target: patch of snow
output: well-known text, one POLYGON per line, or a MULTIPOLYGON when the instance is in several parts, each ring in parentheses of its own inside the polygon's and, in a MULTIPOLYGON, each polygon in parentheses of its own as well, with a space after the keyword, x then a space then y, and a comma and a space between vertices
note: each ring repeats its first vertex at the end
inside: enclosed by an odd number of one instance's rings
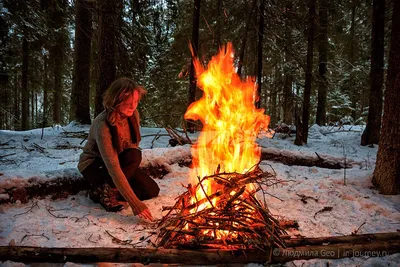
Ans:
MULTIPOLYGON (((260 166, 264 171, 274 172, 282 182, 267 189, 269 195, 265 195, 270 211, 277 217, 298 221, 300 228, 296 230, 290 230, 289 234, 310 237, 348 235, 357 230, 359 234, 398 231, 400 223, 400 196, 385 196, 372 189, 371 178, 375 166, 377 147, 364 147, 359 145, 364 126, 321 127, 314 124, 310 129, 308 145, 298 147, 293 144, 294 136, 279 134, 280 138, 266 139, 258 139, 258 143, 269 153, 284 154, 292 156, 315 157, 315 151, 324 159, 350 161, 354 163, 350 169, 328 169, 316 167, 290 166, 276 162, 262 161, 260 166), (325 207, 332 207, 331 211, 319 212, 325 207), (301 196, 313 197, 303 202, 301 196)), ((117 213, 109 213, 85 196, 86 192, 82 192, 64 199, 53 200, 49 197, 42 199, 33 199, 26 203, 4 204, 0 206, 0 246, 7 246, 13 241, 18 246, 68 247, 133 247, 150 247, 155 240, 157 231, 156 226, 133 215, 130 206, 117 213), (131 240, 130 246, 114 243, 110 234, 122 240, 131 240)), ((9 197, 5 190, 14 187, 25 186, 29 184, 50 182, 56 178, 71 179, 79 179, 81 175, 76 168, 81 149, 86 142, 83 137, 69 137, 64 132, 88 132, 89 125, 81 125, 73 122, 65 126, 50 127, 21 132, 7 131, 0 131, 0 199, 9 197)), ((169 137, 165 129, 141 127, 143 159, 141 166, 154 165, 161 165, 167 168, 169 173, 156 181, 160 187, 160 196, 144 202, 150 209, 154 218, 159 220, 164 214, 163 207, 175 204, 175 198, 186 190, 182 185, 188 186, 190 168, 174 163, 181 159, 188 159, 190 155, 190 145, 169 147, 169 137)), ((334 260, 289 261, 285 266, 327 266, 386 265, 395 266, 400 260, 400 254, 373 258, 350 258, 334 260)), ((15 262, 2 262, 0 266, 25 266, 24 264, 15 262)), ((198 133, 188 135, 193 140, 197 139, 198 133)), ((82 266, 67 262, 64 266, 82 266)), ((257 264, 247 264, 248 267, 262 266, 257 264)))

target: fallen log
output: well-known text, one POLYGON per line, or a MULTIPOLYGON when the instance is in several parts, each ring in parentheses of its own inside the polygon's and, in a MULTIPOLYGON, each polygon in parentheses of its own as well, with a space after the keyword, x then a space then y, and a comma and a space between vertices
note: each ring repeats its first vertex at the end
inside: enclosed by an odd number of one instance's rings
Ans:
MULTIPOLYGON (((355 244, 349 243, 342 243, 321 245, 299 246, 282 248, 269 249, 265 251, 257 250, 217 250, 213 249, 203 250, 188 250, 166 249, 161 248, 155 249, 125 248, 126 247, 114 248, 99 247, 81 248, 55 248, 33 247, 7 246, 0 246, 0 261, 13 261, 29 263, 34 262, 67 262, 84 263, 107 262, 142 263, 146 264, 153 263, 178 264, 197 264, 250 263, 282 263, 295 260, 305 260, 318 258, 323 259, 336 259, 348 257, 383 257, 400 251, 400 240, 399 233, 383 233, 384 234, 361 235, 364 236, 360 238, 352 237, 359 242, 355 244)), ((337 237, 317 238, 320 242, 327 243, 324 241, 341 238, 347 242, 352 238, 348 237, 337 237)), ((313 242, 317 239, 313 238, 313 242)))
MULTIPOLYGON (((267 160, 285 164, 291 166, 295 165, 302 166, 313 167, 313 166, 321 168, 336 169, 351 168, 353 164, 359 164, 353 160, 346 159, 346 163, 343 158, 322 156, 315 152, 316 156, 306 155, 300 155, 287 151, 267 149, 262 149, 261 156, 260 160, 267 160)), ((181 159, 176 162, 172 162, 169 164, 178 164, 181 166, 191 167, 192 163, 192 159, 190 155, 188 158, 181 159)), ((166 174, 161 173, 162 176, 166 174)), ((155 175, 160 175, 159 173, 155 175)))
MULTIPOLYGON (((9 196, 0 199, 0 204, 10 203, 14 203, 17 201, 21 201, 21 203, 26 203, 29 199, 50 196, 54 199, 58 199, 68 197, 68 195, 74 195, 81 191, 89 189, 89 182, 75 169, 69 168, 61 172, 56 170, 53 175, 52 173, 47 173, 46 176, 50 176, 54 178, 39 179, 41 177, 35 177, 29 178, 27 183, 25 183, 21 186, 16 187, 4 188, 2 193, 9 196)), ((170 172, 166 165, 149 165, 144 167, 140 167, 141 170, 150 176, 157 179, 161 179, 170 172)), ((187 166, 191 164, 187 164, 184 160, 178 161, 176 163, 182 166, 187 166)))
POLYGON ((272 149, 268 149, 264 148, 261 153, 261 160, 268 160, 281 163, 292 166, 293 165, 306 166, 311 167, 313 166, 322 168, 335 169, 351 168, 353 163, 357 163, 352 160, 347 159, 346 163, 343 158, 334 157, 330 156, 321 156, 317 152, 315 156, 307 155, 299 155, 290 151, 272 149))
POLYGON ((366 243, 376 241, 400 240, 400 232, 390 232, 388 233, 365 234, 355 235, 337 236, 321 237, 311 238, 303 237, 291 238, 285 241, 285 242, 288 247, 292 247, 310 245, 336 244, 341 243, 349 243, 353 244, 366 243))
MULTIPOLYGON (((63 172, 55 171, 54 178, 50 180, 44 180, 33 177, 29 179, 27 184, 22 187, 7 188, 3 188, 4 193, 10 197, 0 199, 0 204, 9 203, 13 203, 18 200, 23 203, 32 198, 37 197, 44 197, 50 194, 53 199, 63 198, 77 193, 82 190, 86 190, 90 187, 87 182, 77 170, 78 169, 65 169, 63 172)), ((348 160, 345 166, 343 159, 330 157, 325 159, 323 156, 318 155, 314 157, 310 156, 300 156, 289 151, 285 151, 268 149, 263 149, 261 155, 261 160, 269 160, 289 165, 315 166, 323 168, 338 169, 351 167, 351 161, 348 160)), ((167 165, 177 164, 188 167, 192 166, 192 159, 190 155, 176 160, 171 160, 166 166, 157 164, 150 161, 148 165, 139 168, 152 177, 162 179, 170 170, 167 165)), ((52 172, 45 175, 52 176, 52 172)))

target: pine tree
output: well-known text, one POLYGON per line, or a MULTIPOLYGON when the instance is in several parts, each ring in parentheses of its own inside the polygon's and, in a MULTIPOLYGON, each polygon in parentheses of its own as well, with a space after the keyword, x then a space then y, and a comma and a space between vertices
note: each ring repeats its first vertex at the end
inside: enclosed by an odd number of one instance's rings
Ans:
POLYGON ((92 14, 90 9, 93 8, 88 0, 77 0, 75 4, 76 13, 75 28, 75 46, 73 82, 71 97, 71 118, 85 124, 90 124, 90 109, 89 104, 90 82, 90 62, 91 48, 92 26, 92 14))
MULTIPOLYGON (((200 0, 194 0, 193 13, 192 35, 191 46, 193 57, 197 57, 198 55, 199 24, 200 14, 200 0)), ((191 63, 189 75, 189 85, 188 102, 188 106, 195 101, 197 86, 197 80, 195 76, 195 71, 193 61, 191 63)), ((195 125, 193 122, 189 121, 188 126, 188 131, 192 133, 195 131, 195 125)))
POLYGON ((116 78, 116 62, 115 58, 116 50, 116 37, 115 35, 117 30, 116 25, 118 17, 117 9, 119 10, 117 5, 118 1, 98 0, 99 19, 98 28, 99 33, 98 38, 98 44, 99 48, 98 57, 98 68, 95 103, 95 117, 103 111, 102 98, 103 95, 106 90, 116 78))
POLYGON ((308 43, 307 50, 307 59, 305 83, 304 90, 302 115, 301 138, 298 136, 300 132, 299 128, 297 131, 295 143, 297 145, 301 145, 301 143, 307 143, 308 135, 308 126, 310 114, 310 102, 312 81, 313 59, 314 40, 315 30, 316 1, 317 0, 309 0, 308 30, 308 34, 307 43, 308 43))
POLYGON ((370 83, 370 91, 369 108, 367 125, 362 135, 361 141, 361 145, 378 144, 379 140, 381 124, 382 108, 383 83, 384 73, 383 66, 384 68, 384 33, 385 11, 385 0, 374 0, 373 3, 372 28, 371 51, 371 60, 370 83))
POLYGON ((328 48, 328 14, 327 10, 328 8, 328 4, 327 0, 320 0, 319 13, 319 69, 318 86, 319 84, 318 93, 318 102, 316 116, 316 124, 321 125, 325 125, 326 121, 326 112, 327 90, 328 90, 326 73, 327 74, 328 48))
POLYGON ((389 63, 387 75, 383 120, 382 121, 382 126, 376 165, 372 181, 382 194, 400 194, 400 119, 400 70, 400 20, 398 19, 400 15, 400 1, 394 1, 394 5, 392 17, 392 28, 390 46, 389 63))
POLYGON ((261 100, 262 79, 263 61, 263 49, 264 27, 265 5, 265 0, 261 0, 260 2, 259 11, 259 16, 258 35, 257 56, 257 95, 259 99, 256 100, 256 104, 257 108, 261 107, 262 98, 261 100))

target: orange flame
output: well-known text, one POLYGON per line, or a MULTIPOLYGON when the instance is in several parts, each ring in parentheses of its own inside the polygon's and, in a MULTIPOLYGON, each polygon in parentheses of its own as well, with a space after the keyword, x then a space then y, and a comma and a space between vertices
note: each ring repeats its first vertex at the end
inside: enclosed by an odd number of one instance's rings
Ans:
MULTIPOLYGON (((244 173, 251 170, 259 162, 261 151, 255 141, 260 130, 268 130, 270 118, 264 114, 264 109, 257 109, 254 104, 258 99, 254 77, 249 77, 242 81, 235 71, 234 60, 234 55, 232 44, 228 43, 226 47, 222 47, 218 55, 212 57, 206 69, 197 57, 193 59, 199 88, 204 92, 202 98, 190 105, 184 115, 185 119, 200 120, 204 126, 196 144, 192 148, 192 153, 194 168, 191 174, 191 179, 201 178, 219 172, 231 172, 244 173)), ((204 191, 209 195, 213 193, 213 184, 203 184, 204 191)), ((205 197, 203 189, 196 191, 197 199, 201 199, 205 197)), ((205 203, 203 207, 198 207, 197 211, 207 207, 210 203, 205 203)))

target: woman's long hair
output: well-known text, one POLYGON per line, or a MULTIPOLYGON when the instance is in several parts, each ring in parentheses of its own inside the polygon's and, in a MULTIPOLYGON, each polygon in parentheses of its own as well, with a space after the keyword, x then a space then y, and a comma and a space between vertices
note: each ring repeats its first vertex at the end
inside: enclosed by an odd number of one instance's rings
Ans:
POLYGON ((119 104, 121 104, 129 95, 133 94, 135 90, 139 92, 139 101, 143 95, 147 93, 145 89, 137 84, 134 80, 124 77, 123 77, 114 81, 106 91, 103 96, 103 105, 106 111, 107 115, 107 119, 110 124, 113 125, 119 120, 120 116, 117 108, 119 104))

